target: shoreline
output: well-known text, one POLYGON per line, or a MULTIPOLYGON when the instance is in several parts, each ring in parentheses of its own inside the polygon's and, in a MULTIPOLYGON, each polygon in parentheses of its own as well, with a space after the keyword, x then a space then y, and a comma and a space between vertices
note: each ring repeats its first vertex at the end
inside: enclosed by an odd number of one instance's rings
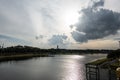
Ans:
POLYGON ((5 56, 1 55, 3 56, 0 56, 0 62, 5 61, 18 60, 30 59, 36 57, 52 57, 50 55, 46 54, 33 54, 29 53, 31 54, 24 54, 12 55, 7 56, 9 55, 5 56))
MULTIPOLYGON (((8 61, 12 61, 16 60, 14 61, 22 60, 29 59, 37 57, 54 57, 56 54, 51 54, 47 53, 44 54, 40 53, 27 53, 23 54, 17 53, 19 54, 6 55, 0 55, 0 62, 8 61)), ((68 55, 68 54, 71 55, 87 55, 85 54, 72 54, 68 53, 66 54, 57 54, 58 55, 68 55)))

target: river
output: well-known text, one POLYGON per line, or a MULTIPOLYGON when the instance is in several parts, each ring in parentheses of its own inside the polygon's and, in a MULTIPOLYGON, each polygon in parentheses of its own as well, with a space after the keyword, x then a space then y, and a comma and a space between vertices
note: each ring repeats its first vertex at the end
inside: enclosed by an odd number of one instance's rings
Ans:
POLYGON ((92 54, 88 54, 86 55, 57 55, 54 57, 46 57, 34 58, 27 60, 15 61, 1 62, 0 65, 0 80, 86 80, 85 77, 85 68, 84 64, 92 60, 104 57, 107 55, 100 54, 96 54, 90 55, 92 54))

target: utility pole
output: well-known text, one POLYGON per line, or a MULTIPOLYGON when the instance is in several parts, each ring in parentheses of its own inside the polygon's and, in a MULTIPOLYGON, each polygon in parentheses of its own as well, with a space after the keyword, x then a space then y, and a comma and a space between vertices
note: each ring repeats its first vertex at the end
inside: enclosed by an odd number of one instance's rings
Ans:
POLYGON ((1 47, 2 47, 3 50, 4 47, 4 42, 1 47))

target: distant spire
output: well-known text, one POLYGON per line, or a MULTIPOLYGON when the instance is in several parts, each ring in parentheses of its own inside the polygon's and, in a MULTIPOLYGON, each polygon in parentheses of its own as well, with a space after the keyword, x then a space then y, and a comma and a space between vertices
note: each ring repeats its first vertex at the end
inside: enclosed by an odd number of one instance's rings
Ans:
POLYGON ((57 44, 57 49, 59 49, 59 46, 57 44))

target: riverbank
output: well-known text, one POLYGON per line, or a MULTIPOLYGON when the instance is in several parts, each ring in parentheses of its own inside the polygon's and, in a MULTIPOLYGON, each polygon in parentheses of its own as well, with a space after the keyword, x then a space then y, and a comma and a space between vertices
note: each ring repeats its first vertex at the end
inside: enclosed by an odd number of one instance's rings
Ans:
POLYGON ((90 62, 86 64, 86 69, 87 77, 86 75, 87 79, 88 80, 95 80, 93 78, 101 80, 116 80, 117 78, 116 70, 119 66, 120 63, 118 59, 116 58, 117 59, 103 58, 101 59, 100 59, 90 62), (91 74, 95 73, 95 77, 91 74), (90 76, 92 77, 89 77, 90 76))
POLYGON ((20 60, 27 59, 35 57, 49 57, 51 55, 45 54, 22 54, 20 55, 19 53, 18 55, 14 55, 4 56, 0 56, 0 62, 4 61, 15 60, 20 60))

